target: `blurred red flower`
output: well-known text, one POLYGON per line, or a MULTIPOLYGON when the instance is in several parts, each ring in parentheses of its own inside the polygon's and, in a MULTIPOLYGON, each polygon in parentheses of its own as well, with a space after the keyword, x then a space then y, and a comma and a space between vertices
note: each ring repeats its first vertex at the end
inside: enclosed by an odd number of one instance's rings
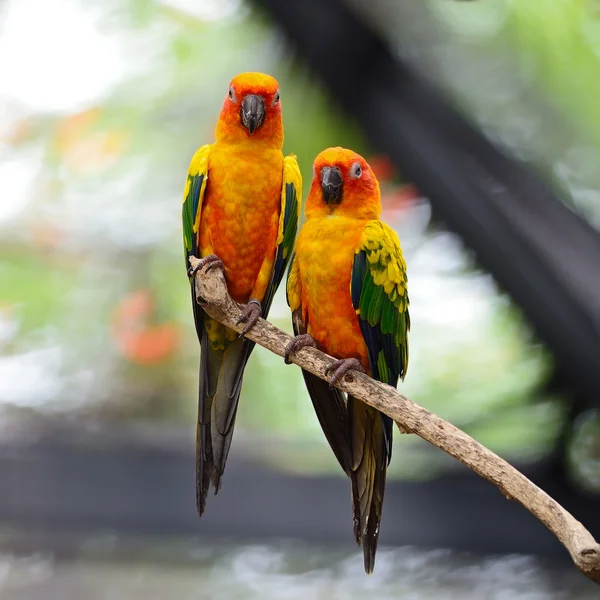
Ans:
POLYGON ((179 331, 177 325, 171 322, 151 324, 151 319, 154 314, 154 303, 151 290, 141 289, 130 293, 121 300, 114 310, 112 320, 112 328, 113 338, 119 351, 129 360, 134 363, 145 366, 157 364, 165 361, 172 357, 179 343, 179 331))

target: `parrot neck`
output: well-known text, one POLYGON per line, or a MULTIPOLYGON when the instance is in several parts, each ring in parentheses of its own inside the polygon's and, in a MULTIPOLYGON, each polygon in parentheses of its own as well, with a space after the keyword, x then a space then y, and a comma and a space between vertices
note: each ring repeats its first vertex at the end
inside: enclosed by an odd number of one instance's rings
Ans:
POLYGON ((345 204, 343 202, 338 206, 327 206, 321 200, 311 201, 310 195, 307 201, 305 211, 306 219, 316 218, 337 217, 343 217, 348 219, 360 221, 377 220, 380 218, 381 210, 381 206, 380 202, 356 204, 345 204))
POLYGON ((271 123, 266 123, 251 136, 246 129, 238 125, 232 127, 222 120, 219 120, 216 127, 215 134, 216 143, 255 146, 259 146, 263 148, 272 148, 281 149, 283 145, 283 139, 284 139, 282 127, 275 126, 271 123))
POLYGON ((282 150, 282 144, 274 142, 273 140, 265 139, 255 139, 228 137, 221 138, 217 137, 216 142, 219 144, 233 146, 250 150, 271 150, 275 149, 282 150))

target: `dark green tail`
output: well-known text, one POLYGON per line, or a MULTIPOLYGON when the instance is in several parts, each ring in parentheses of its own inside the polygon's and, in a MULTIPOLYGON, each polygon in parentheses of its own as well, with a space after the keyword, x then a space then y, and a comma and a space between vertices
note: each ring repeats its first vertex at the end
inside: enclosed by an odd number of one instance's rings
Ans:
POLYGON ((219 490, 232 439, 240 393, 242 385, 243 372, 255 344, 243 338, 238 339, 230 344, 225 350, 216 350, 211 347, 205 327, 204 320, 209 318, 195 301, 195 295, 192 287, 192 301, 196 328, 201 348, 199 382, 198 413, 196 435, 196 499, 198 514, 202 515, 205 509, 206 501, 211 482, 216 495, 219 490))

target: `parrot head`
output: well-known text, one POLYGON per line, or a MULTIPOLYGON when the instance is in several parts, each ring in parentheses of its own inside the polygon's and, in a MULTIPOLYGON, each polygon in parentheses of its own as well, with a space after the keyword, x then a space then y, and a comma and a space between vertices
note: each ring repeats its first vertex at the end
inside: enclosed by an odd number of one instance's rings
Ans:
POLYGON ((279 87, 277 80, 268 75, 255 72, 240 73, 232 79, 228 92, 222 107, 216 130, 216 141, 233 143, 261 141, 266 142, 275 147, 281 148, 283 141, 283 129, 279 87))
POLYGON ((381 206, 379 184, 371 168, 365 159, 353 151, 339 147, 325 149, 316 158, 313 164, 313 176, 311 188, 307 199, 305 212, 306 217, 334 215, 360 219, 378 219, 381 212, 381 206))

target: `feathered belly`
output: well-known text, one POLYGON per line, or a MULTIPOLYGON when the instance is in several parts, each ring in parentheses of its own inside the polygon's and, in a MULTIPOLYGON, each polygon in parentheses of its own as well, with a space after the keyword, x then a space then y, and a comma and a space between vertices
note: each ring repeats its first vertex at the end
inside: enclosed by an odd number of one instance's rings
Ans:
POLYGON ((368 369, 368 352, 361 333, 356 312, 351 302, 350 283, 356 244, 354 240, 359 238, 360 230, 322 227, 315 231, 308 231, 305 239, 299 239, 297 251, 302 285, 302 303, 306 310, 306 316, 308 323, 308 331, 323 350, 337 358, 357 358, 368 369))
POLYGON ((245 156, 244 160, 221 153, 211 158, 210 172, 200 226, 200 245, 202 255, 213 251, 224 261, 225 274, 231 296, 238 302, 247 302, 254 287, 263 261, 274 256, 278 232, 281 203, 282 169, 283 159, 280 151, 279 156, 253 157, 245 156))

